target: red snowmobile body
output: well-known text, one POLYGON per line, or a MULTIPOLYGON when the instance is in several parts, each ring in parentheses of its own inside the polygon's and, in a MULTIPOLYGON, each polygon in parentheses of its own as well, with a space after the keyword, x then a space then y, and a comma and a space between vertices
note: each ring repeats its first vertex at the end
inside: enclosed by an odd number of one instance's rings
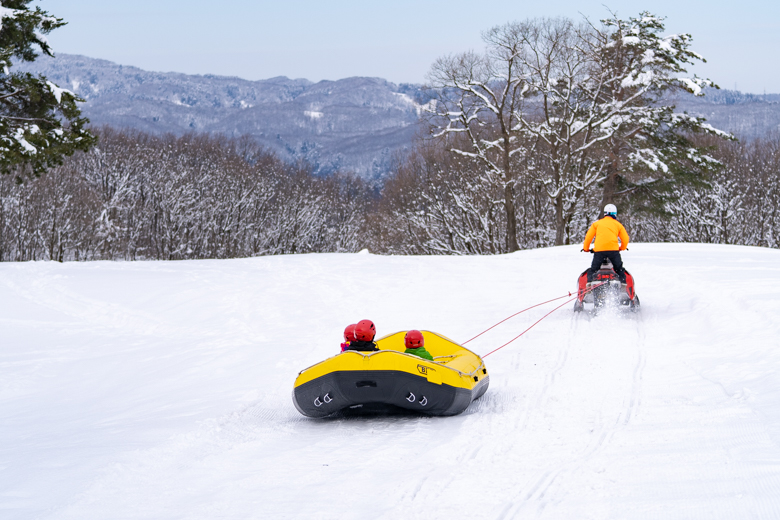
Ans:
POLYGON ((625 306, 633 312, 639 311, 640 302, 635 290, 634 277, 625 269, 625 282, 621 282, 609 259, 605 259, 598 271, 592 276, 592 280, 588 282, 588 270, 584 271, 578 278, 578 292, 574 307, 575 313, 584 310, 586 304, 593 304, 594 311, 612 302, 620 306, 625 306))

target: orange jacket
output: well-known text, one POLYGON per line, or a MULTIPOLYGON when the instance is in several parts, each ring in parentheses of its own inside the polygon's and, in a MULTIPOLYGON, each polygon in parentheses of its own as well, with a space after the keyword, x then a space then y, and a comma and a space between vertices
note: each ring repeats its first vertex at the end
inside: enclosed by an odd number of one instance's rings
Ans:
POLYGON ((583 248, 586 252, 589 250, 591 242, 595 237, 595 243, 593 248, 595 252, 625 250, 629 242, 629 237, 623 225, 612 217, 606 216, 600 220, 594 222, 590 227, 585 238, 583 248), (619 237, 620 243, 617 242, 619 237))

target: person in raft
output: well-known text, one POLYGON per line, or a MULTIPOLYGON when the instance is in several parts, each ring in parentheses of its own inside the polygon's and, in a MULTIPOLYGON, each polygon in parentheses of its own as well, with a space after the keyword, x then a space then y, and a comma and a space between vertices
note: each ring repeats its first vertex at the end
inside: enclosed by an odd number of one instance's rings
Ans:
POLYGON ((627 249, 629 237, 624 227, 617 219, 617 207, 612 204, 607 204, 604 209, 605 216, 591 225, 585 237, 582 251, 589 252, 591 243, 595 239, 593 246, 594 255, 591 266, 588 272, 588 281, 592 281, 593 274, 597 272, 605 258, 609 258, 621 282, 625 283, 626 279, 620 252, 627 249))
POLYGON ((373 322, 369 320, 361 320, 355 325, 354 332, 355 340, 350 342, 346 350, 349 351, 359 351, 364 352, 377 351, 379 350, 377 346, 373 341, 376 333, 375 327, 373 322))
POLYGON ((404 340, 406 349, 404 353, 414 355, 428 360, 433 361, 433 357, 424 347, 424 338, 421 332, 417 330, 411 330, 406 333, 404 340))
POLYGON ((349 324, 344 331, 344 342, 340 344, 341 352, 346 351, 352 341, 355 341, 354 331, 357 324, 349 324))

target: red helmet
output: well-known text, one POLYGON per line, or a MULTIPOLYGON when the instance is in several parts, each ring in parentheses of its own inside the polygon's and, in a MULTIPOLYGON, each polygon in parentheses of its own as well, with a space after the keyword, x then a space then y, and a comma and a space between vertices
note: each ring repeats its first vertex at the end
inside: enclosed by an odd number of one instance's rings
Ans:
POLYGON ((361 320, 355 325, 354 334, 356 340, 363 341, 373 341, 376 331, 374 324, 371 320, 361 320))
POLYGON ((354 341, 355 339, 354 333, 355 331, 356 324, 350 324, 345 328, 344 333, 344 340, 348 342, 354 341))
POLYGON ((424 346, 424 339, 423 335, 420 331, 416 330, 411 330, 406 333, 405 338, 405 344, 406 348, 410 349, 419 348, 424 346))

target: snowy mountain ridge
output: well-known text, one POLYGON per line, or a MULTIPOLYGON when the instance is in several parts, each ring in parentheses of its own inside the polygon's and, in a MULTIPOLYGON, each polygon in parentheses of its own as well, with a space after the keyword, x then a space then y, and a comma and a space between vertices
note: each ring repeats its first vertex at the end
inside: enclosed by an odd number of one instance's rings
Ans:
MULTIPOLYGON (((419 118, 429 97, 420 85, 408 84, 397 85, 380 78, 357 77, 314 83, 305 79, 276 78, 254 81, 233 77, 153 72, 77 55, 60 54, 54 59, 42 57, 20 69, 43 74, 60 86, 71 89, 86 100, 82 110, 93 124, 133 128, 156 134, 169 133, 180 135, 189 131, 217 133, 232 136, 249 135, 288 161, 306 160, 318 174, 327 174, 341 169, 354 171, 366 178, 380 178, 389 171, 394 153, 411 147, 419 128, 419 118)), ((674 99, 678 110, 706 117, 714 127, 735 133, 742 138, 760 137, 780 130, 780 94, 755 95, 726 90, 708 89, 705 97, 681 96, 674 99)))
POLYGON ((167 133, 180 134, 190 131, 217 133, 233 136, 250 135, 288 161, 304 159, 312 165, 316 173, 327 174, 339 169, 352 170, 367 178, 379 177, 388 170, 393 152, 411 146, 422 105, 413 99, 419 94, 419 87, 410 85, 396 85, 380 78, 359 77, 314 83, 307 80, 282 77, 253 81, 232 77, 151 72, 82 56, 59 54, 55 59, 43 57, 33 63, 20 66, 23 70, 43 74, 60 86, 68 88, 86 100, 82 108, 92 124, 134 128, 156 134, 167 133))

